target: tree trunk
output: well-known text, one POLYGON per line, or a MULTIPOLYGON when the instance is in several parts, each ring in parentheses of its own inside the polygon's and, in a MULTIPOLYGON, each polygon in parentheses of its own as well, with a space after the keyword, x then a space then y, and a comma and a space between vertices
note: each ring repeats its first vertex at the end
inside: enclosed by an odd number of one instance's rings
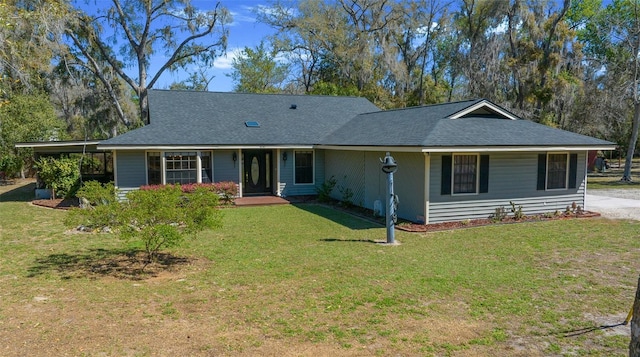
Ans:
POLYGON ((148 93, 147 88, 141 87, 140 86, 139 103, 141 118, 142 122, 146 125, 150 124, 149 112, 148 101, 148 93))
POLYGON ((629 357, 640 357, 640 277, 638 280, 638 286, 635 297, 633 305, 633 313, 631 321, 631 340, 629 346, 629 357))
POLYGON ((627 152, 627 155, 625 159, 625 167, 623 176, 620 181, 632 181, 631 173, 632 165, 632 161, 634 154, 639 134, 638 130, 640 122, 640 101, 636 101, 634 104, 634 113, 633 120, 632 131, 627 152))

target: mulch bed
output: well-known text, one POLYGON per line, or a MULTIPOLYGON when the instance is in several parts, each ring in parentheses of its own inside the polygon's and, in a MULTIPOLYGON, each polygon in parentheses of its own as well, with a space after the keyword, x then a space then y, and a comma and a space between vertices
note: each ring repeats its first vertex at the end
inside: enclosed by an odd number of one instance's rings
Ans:
POLYGON ((79 207, 79 200, 76 198, 69 198, 65 199, 50 199, 32 200, 31 204, 43 207, 67 210, 73 207, 79 207))
MULTIPOLYGON (((398 230, 417 233, 441 231, 484 226, 488 225, 507 224, 529 222, 550 221, 555 220, 600 217, 600 213, 588 211, 581 211, 577 212, 564 212, 560 214, 550 216, 541 214, 526 216, 524 218, 516 220, 511 216, 497 222, 488 218, 484 219, 468 220, 427 224, 421 224, 405 221, 400 221, 394 226, 398 230)), ((346 207, 341 206, 339 202, 334 202, 328 206, 357 216, 366 219, 384 226, 385 222, 383 217, 375 217, 372 210, 356 206, 346 207)))
POLYGON ((394 227, 397 229, 409 232, 430 232, 466 228, 500 224, 507 224, 529 222, 535 222, 568 219, 585 218, 600 217, 600 213, 588 211, 584 211, 580 213, 565 213, 555 216, 533 215, 517 220, 512 217, 508 217, 498 222, 496 222, 490 219, 483 219, 448 222, 428 224, 400 223, 394 227))

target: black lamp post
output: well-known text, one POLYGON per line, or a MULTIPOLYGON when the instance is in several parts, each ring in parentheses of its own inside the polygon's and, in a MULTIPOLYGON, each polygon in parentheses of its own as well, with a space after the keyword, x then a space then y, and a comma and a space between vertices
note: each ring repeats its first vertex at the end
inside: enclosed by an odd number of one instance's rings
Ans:
POLYGON ((387 174, 387 198, 386 216, 385 214, 386 222, 387 244, 395 244, 395 232, 394 230, 397 217, 396 211, 397 199, 394 193, 393 174, 397 169, 397 164, 388 151, 383 161, 381 158, 382 166, 382 171, 387 174))

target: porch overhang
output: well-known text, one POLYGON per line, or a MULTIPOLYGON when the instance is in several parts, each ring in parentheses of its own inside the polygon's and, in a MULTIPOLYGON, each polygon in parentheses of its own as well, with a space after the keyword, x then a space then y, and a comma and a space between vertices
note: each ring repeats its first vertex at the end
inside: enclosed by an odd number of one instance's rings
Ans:
POLYGON ((201 145, 99 145, 96 147, 100 150, 137 150, 160 151, 191 150, 227 150, 250 149, 313 149, 314 145, 216 145, 205 144, 201 145))
POLYGON ((338 145, 316 145, 315 149, 342 150, 350 151, 401 152, 443 153, 472 152, 537 152, 560 151, 568 151, 615 150, 616 145, 589 145, 585 146, 575 145, 535 146, 439 146, 428 147, 408 146, 360 146, 338 145))
POLYGON ((97 147, 101 140, 92 140, 88 141, 61 141, 39 142, 22 142, 14 144, 16 148, 32 148, 36 154, 45 154, 68 153, 98 152, 102 150, 97 147))

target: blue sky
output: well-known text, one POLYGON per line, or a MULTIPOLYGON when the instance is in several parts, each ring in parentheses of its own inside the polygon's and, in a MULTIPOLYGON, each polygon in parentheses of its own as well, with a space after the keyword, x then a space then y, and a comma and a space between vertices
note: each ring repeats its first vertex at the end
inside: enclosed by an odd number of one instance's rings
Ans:
MULTIPOLYGON (((256 47, 265 36, 273 31, 267 26, 256 22, 255 17, 255 9, 260 6, 266 6, 268 1, 260 0, 221 0, 221 5, 225 7, 231 12, 232 18, 232 23, 228 25, 229 35, 228 40, 227 55, 216 59, 214 63, 214 67, 208 72, 215 76, 209 86, 209 91, 215 91, 228 92, 233 90, 233 84, 231 79, 225 75, 231 72, 231 61, 238 52, 246 47, 256 47)), ((172 73, 168 72, 163 74, 155 88, 167 88, 171 83, 186 79, 185 73, 172 73)), ((212 0, 192 0, 192 4, 197 8, 204 11, 213 9, 218 1, 212 0)), ((152 63, 151 70, 155 73, 156 68, 160 66, 152 63)))
MULTIPOLYGON (((209 86, 210 91, 228 92, 233 90, 233 81, 226 75, 230 73, 232 60, 244 47, 255 47, 272 31, 268 26, 256 22, 256 9, 269 6, 267 0, 191 0, 192 5, 201 11, 213 10, 218 2, 230 11, 232 18, 232 22, 227 27, 229 34, 228 39, 227 54, 216 59, 212 68, 209 68, 207 73, 214 76, 209 86)), ((93 15, 98 9, 104 10, 112 6, 112 0, 72 0, 73 4, 93 15)), ((157 90, 167 88, 173 83, 188 79, 188 74, 184 72, 173 72, 165 71, 154 86, 157 90)), ((148 81, 169 58, 159 49, 156 54, 151 57, 151 62, 148 71, 148 81)), ((129 67, 125 70, 133 78, 137 77, 137 68, 129 67)), ((114 33, 107 28, 103 34, 108 37, 114 33)), ((207 37, 213 41, 218 40, 214 37, 207 37)), ((121 39, 117 41, 125 41, 121 39)))

